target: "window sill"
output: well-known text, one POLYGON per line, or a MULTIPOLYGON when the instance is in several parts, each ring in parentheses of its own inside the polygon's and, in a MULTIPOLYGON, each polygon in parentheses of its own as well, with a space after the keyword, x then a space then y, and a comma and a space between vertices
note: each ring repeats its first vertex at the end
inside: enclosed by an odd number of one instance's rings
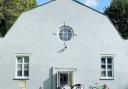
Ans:
POLYGON ((100 80, 114 80, 114 78, 100 78, 100 80))
POLYGON ((15 78, 12 80, 29 80, 29 78, 15 78))

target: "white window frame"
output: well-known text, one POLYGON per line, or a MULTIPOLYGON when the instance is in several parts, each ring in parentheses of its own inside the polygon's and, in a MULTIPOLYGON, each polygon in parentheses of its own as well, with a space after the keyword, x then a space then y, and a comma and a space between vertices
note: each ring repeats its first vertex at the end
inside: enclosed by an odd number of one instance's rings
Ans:
POLYGON ((101 68, 102 62, 101 63, 102 58, 105 58, 105 71, 104 69, 106 76, 103 77, 101 74, 101 79, 109 79, 107 80, 111 79, 110 80, 112 79, 113 81, 114 77, 114 57, 112 56, 107 56, 109 55, 105 56, 102 56, 100 59, 101 65, 100 63, 101 72, 104 70, 101 68), (111 62, 112 68, 111 67, 112 75, 113 76, 109 77, 107 71, 108 73, 109 68, 108 70, 108 65, 111 65, 107 63, 108 59, 106 58, 111 58, 112 64, 111 62))
POLYGON ((19 54, 16 54, 15 59, 16 59, 15 66, 15 79, 23 79, 28 80, 29 79, 30 69, 30 67, 28 70, 28 76, 24 76, 24 64, 28 64, 28 66, 30 66, 30 58, 30 54, 23 53, 21 54, 17 53, 19 54), (21 63, 22 65, 22 76, 18 76, 17 74, 18 70, 18 65, 17 67, 18 64, 17 57, 23 57, 22 62, 23 60, 23 63, 21 63), (29 58, 29 63, 24 63, 24 58, 26 56, 28 56, 29 58))
POLYGON ((65 26, 60 27, 59 36, 59 38, 63 41, 68 41, 72 39, 74 35, 73 29, 71 27, 67 26, 63 25, 65 26), (68 35, 71 34, 71 37, 68 35), (66 37, 65 35, 66 33, 66 37), (68 30, 65 30, 66 29, 68 30), (60 36, 60 34, 61 34, 61 35, 60 36))

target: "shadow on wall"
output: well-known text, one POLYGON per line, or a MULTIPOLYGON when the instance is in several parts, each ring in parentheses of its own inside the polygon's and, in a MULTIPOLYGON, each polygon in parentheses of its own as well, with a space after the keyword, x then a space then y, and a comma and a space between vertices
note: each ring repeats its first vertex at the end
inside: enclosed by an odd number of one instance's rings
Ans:
POLYGON ((43 88, 41 89, 53 89, 53 77, 55 77, 55 75, 53 75, 53 71, 51 67, 49 70, 49 78, 44 81, 43 84, 43 88))

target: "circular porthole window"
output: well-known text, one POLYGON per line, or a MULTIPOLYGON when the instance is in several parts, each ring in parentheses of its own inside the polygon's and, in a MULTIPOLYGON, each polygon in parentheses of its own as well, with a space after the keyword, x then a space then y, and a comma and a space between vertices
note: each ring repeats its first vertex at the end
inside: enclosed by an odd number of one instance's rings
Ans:
POLYGON ((59 36, 62 41, 67 41, 71 40, 71 39, 74 35, 74 33, 71 27, 67 26, 64 26, 60 27, 60 29, 59 36))

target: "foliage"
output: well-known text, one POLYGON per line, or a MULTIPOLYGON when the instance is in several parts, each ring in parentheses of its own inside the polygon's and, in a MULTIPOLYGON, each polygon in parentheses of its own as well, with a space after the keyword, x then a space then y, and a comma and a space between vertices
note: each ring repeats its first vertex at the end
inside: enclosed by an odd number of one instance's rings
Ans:
POLYGON ((4 20, 5 18, 3 13, 4 5, 3 6, 4 0, 0 0, 0 36, 1 36, 4 30, 4 20))
POLYGON ((0 12, 1 10, 0 15, 0 23, 1 21, 0 25, 1 27, 0 28, 0 32, 3 37, 9 29, 15 22, 19 15, 24 11, 32 8, 37 6, 36 3, 36 1, 34 0, 2 0, 4 1, 0 0, 0 12))
POLYGON ((109 17, 115 26, 116 28, 124 39, 128 39, 128 0, 113 0, 109 7, 107 7, 104 13, 109 16, 109 17))
POLYGON ((4 17, 2 12, 3 10, 3 0, 0 0, 0 19, 3 19, 4 17))

